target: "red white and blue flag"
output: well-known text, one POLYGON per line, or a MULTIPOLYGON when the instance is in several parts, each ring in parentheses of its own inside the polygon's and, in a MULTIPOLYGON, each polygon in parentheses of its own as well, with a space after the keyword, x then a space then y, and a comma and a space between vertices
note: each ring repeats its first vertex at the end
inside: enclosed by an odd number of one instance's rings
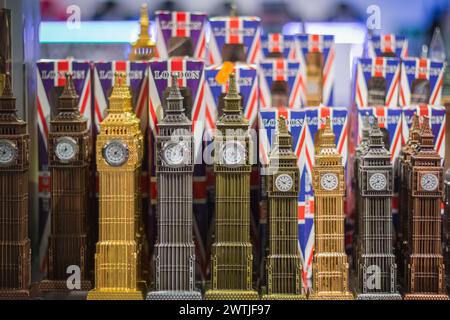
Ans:
POLYGON ((261 33, 261 21, 259 17, 216 17, 210 19, 210 31, 211 35, 209 43, 208 56, 209 63, 216 65, 223 62, 222 53, 222 49, 225 44, 243 44, 247 63, 253 64, 259 61, 261 53, 261 41, 260 37, 261 33))
POLYGON ((261 40, 262 54, 261 59, 266 59, 270 58, 271 54, 278 53, 276 54, 281 54, 284 59, 288 59, 292 60, 296 59, 295 35, 284 35, 280 33, 270 33, 261 35, 261 40))
POLYGON ((388 55, 393 55, 398 58, 402 59, 408 57, 408 41, 406 37, 393 34, 384 34, 382 35, 373 35, 367 42, 367 51, 364 56, 371 58, 382 57, 388 55))
POLYGON ((443 83, 444 67, 443 62, 435 61, 429 59, 417 58, 406 58, 402 60, 400 83, 400 93, 399 104, 402 106, 407 106, 411 105, 412 88, 414 80, 425 80, 429 82, 429 92, 430 94, 428 104, 431 105, 441 105, 441 99, 443 83))
POLYGON ((201 59, 206 59, 206 31, 208 19, 207 15, 204 13, 193 13, 181 11, 157 11, 155 16, 157 35, 157 48, 159 58, 164 59, 169 58, 169 42, 171 38, 180 37, 187 37, 191 39, 193 49, 192 58, 201 59))
MULTIPOLYGON (((296 40, 296 58, 300 60, 302 77, 307 84, 307 55, 311 52, 317 52, 322 54, 323 58, 323 99, 322 104, 329 106, 333 106, 334 102, 333 91, 334 91, 335 65, 335 49, 334 36, 329 35, 298 34, 296 40)), ((306 96, 307 96, 305 91, 302 95, 302 105, 307 106, 306 96)))
POLYGON ((276 105, 272 105, 272 91, 271 91, 274 81, 285 81, 288 87, 288 105, 282 106, 292 108, 301 106, 301 101, 306 99, 301 95, 305 93, 305 84, 302 77, 302 73, 300 71, 300 62, 293 60, 286 60, 281 58, 279 59, 269 59, 261 61, 259 65, 260 73, 259 79, 260 79, 260 108, 281 107, 276 105))
POLYGON ((357 107, 367 107, 369 98, 369 82, 371 78, 376 77, 384 78, 386 81, 386 89, 385 106, 394 107, 398 105, 398 94, 400 78, 400 62, 398 58, 388 58, 378 57, 376 58, 362 58, 358 59, 357 64, 355 84, 355 102, 357 107))

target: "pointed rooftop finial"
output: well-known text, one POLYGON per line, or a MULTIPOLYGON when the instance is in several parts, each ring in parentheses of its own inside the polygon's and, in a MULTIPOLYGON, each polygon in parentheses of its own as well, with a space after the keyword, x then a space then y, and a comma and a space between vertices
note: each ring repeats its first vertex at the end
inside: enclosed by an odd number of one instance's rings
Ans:
POLYGON ((419 141, 420 125, 420 120, 418 115, 416 114, 418 113, 414 113, 412 120, 412 124, 409 131, 409 141, 414 143, 419 141))
POLYGON ((237 5, 234 3, 233 2, 230 6, 230 17, 237 17, 237 5))
POLYGON ((5 82, 2 94, 3 97, 13 97, 13 94, 11 80, 11 76, 9 72, 7 72, 5 76, 5 82))
POLYGON ((380 128, 378 118, 375 116, 374 115, 370 133, 369 140, 370 142, 368 143, 372 146, 384 146, 383 141, 383 133, 380 128))
POLYGON ((334 148, 336 147, 335 142, 335 136, 331 127, 331 121, 330 117, 327 117, 325 121, 325 125, 323 129, 322 130, 320 137, 320 147, 323 148, 334 148))
POLYGON ((430 125, 429 118, 425 116, 422 123, 420 134, 420 144, 421 148, 425 147, 434 148, 434 136, 431 129, 430 125))
POLYGON ((288 133, 287 125, 286 124, 286 120, 284 116, 280 116, 278 119, 278 129, 279 133, 284 134, 288 133))
POLYGON ((184 97, 182 96, 180 88, 179 89, 178 77, 176 73, 172 73, 171 76, 171 84, 169 88, 169 93, 167 99, 166 97, 167 105, 166 103, 168 113, 169 112, 183 112, 184 110, 183 103, 184 97))
POLYGON ((146 3, 141 6, 140 21, 140 33, 136 42, 132 43, 131 51, 129 56, 129 60, 133 61, 144 60, 148 60, 155 56, 156 50, 156 46, 154 42, 150 38, 149 30, 150 22, 148 14, 148 7, 146 3))
POLYGON ((173 97, 177 97, 177 98, 181 96, 181 93, 178 82, 178 77, 176 73, 172 73, 171 76, 171 85, 169 95, 173 97))
POLYGON ((227 95, 230 96, 239 96, 237 89, 237 87, 235 73, 231 73, 229 77, 228 87, 228 91, 227 95))
POLYGON ((64 88, 60 98, 69 98, 76 97, 78 96, 76 92, 73 80, 73 74, 69 73, 66 73, 65 76, 66 79, 64 88))

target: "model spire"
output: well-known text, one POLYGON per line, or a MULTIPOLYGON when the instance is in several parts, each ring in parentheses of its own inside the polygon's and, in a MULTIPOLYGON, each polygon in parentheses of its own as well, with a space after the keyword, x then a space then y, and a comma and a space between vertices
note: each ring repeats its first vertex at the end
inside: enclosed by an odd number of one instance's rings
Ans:
POLYGON ((335 136, 332 130, 331 125, 331 121, 329 117, 327 117, 326 120, 325 125, 322 132, 320 136, 320 145, 321 149, 328 148, 336 148, 335 141, 335 136))
POLYGON ((229 75, 228 87, 228 91, 225 97, 224 98, 224 111, 227 112, 241 112, 241 97, 237 89, 236 79, 234 73, 233 73, 229 75))
POLYGON ((434 136, 431 130, 428 117, 424 117, 420 133, 420 139, 419 137, 420 144, 420 148, 423 149, 433 149, 434 151, 434 136))
POLYGON ((75 89, 74 83, 73 80, 73 75, 69 73, 65 73, 66 80, 65 85, 62 93, 60 97, 59 98, 60 103, 59 104, 59 111, 62 112, 78 112, 79 114, 78 105, 78 99, 79 97, 75 89))
POLYGON ((110 102, 109 113, 115 113, 132 112, 132 96, 129 88, 126 84, 126 75, 123 73, 117 73, 116 71, 114 84, 110 98, 110 102))
POLYGON ((9 114, 12 112, 16 112, 16 109, 15 98, 13 94, 11 83, 11 77, 9 73, 8 72, 5 76, 5 83, 2 95, 0 97, 0 111, 8 112, 9 114))
POLYGON ((369 141, 369 145, 372 147, 384 147, 383 138, 383 134, 379 127, 378 118, 374 116, 372 126, 370 132, 369 141))
POLYGON ((148 60, 154 57, 156 50, 156 46, 154 42, 150 38, 149 30, 150 22, 148 14, 148 8, 147 4, 142 4, 141 8, 140 25, 140 33, 136 42, 133 42, 130 55, 129 60, 133 61, 140 60, 148 60))

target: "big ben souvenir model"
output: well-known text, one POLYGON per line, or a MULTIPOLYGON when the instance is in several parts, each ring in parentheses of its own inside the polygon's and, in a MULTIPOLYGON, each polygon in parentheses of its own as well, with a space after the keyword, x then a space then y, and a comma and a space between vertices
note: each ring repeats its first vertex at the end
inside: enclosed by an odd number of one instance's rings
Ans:
POLYGON ((383 300, 402 299, 397 290, 397 268, 393 251, 392 233, 393 235, 392 210, 393 182, 393 169, 389 151, 384 147, 383 134, 379 127, 377 118, 374 118, 366 149, 359 159, 359 194, 360 204, 358 208, 359 225, 357 270, 358 274, 357 298, 363 300, 383 300))
POLYGON ((298 242, 298 196, 300 180, 299 171, 297 164, 297 157, 292 149, 292 137, 287 129, 286 120, 283 116, 278 121, 278 130, 274 147, 270 155, 269 172, 267 187, 269 214, 269 253, 266 261, 267 283, 267 294, 263 295, 263 299, 284 300, 297 300, 306 298, 302 291, 302 268, 298 242))
POLYGON ((142 236, 139 232, 141 222, 139 201, 140 191, 139 177, 143 152, 143 138, 140 128, 140 122, 132 110, 132 97, 124 75, 116 75, 115 85, 110 97, 109 115, 100 123, 100 133, 97 137, 97 143, 96 157, 99 179, 99 240, 96 245, 95 264, 95 287, 88 295, 88 300, 118 299, 123 300, 140 300, 144 298, 145 283, 141 281, 140 268, 140 261, 142 242, 142 236))
POLYGON ((89 280, 90 262, 88 231, 88 195, 90 156, 90 135, 87 124, 87 119, 80 115, 78 104, 79 98, 74 87, 72 75, 67 74, 64 90, 59 98, 59 105, 57 114, 51 122, 48 142, 49 146, 49 164, 51 175, 51 232, 49 241, 48 270, 47 279, 41 282, 40 288, 43 292, 52 290, 63 291, 69 290, 66 283, 68 277, 67 268, 71 266, 76 266, 80 267, 81 283, 81 290, 85 291, 91 289, 91 281, 89 280))
POLYGON ((215 240, 212 249, 212 259, 211 289, 205 293, 205 299, 237 300, 258 299, 258 293, 252 289, 252 268, 253 264, 252 245, 250 238, 250 185, 251 163, 251 142, 248 130, 249 125, 242 112, 241 98, 236 87, 235 75, 231 73, 229 81, 229 89, 227 94, 224 98, 224 107, 223 114, 217 122, 217 133, 214 139, 214 170, 216 178, 215 236, 215 240))
POLYGON ((399 199, 399 231, 397 234, 396 248, 397 252, 396 252, 398 268, 398 276, 402 285, 405 285, 406 279, 406 271, 405 260, 408 253, 408 241, 409 227, 408 216, 410 211, 412 210, 411 205, 412 204, 409 200, 409 192, 407 180, 408 171, 410 167, 411 157, 417 150, 419 142, 420 125, 419 116, 415 113, 413 116, 408 139, 406 143, 402 148, 397 167, 398 173, 397 173, 400 178, 399 199))
POLYGON ((431 130, 428 117, 424 117, 423 123, 421 128, 418 149, 411 157, 411 163, 407 178, 409 193, 410 211, 408 211, 408 253, 406 257, 407 275, 406 291, 404 298, 410 300, 448 300, 449 298, 445 293, 445 268, 443 262, 441 236, 442 229, 441 214, 441 202, 443 195, 443 169, 441 165, 441 158, 434 148, 434 136, 431 130))
POLYGON ((166 300, 170 299, 189 300, 201 300, 201 293, 195 290, 195 246, 193 240, 193 192, 192 188, 193 180, 193 136, 191 131, 192 123, 184 114, 183 100, 176 77, 172 75, 172 83, 166 103, 165 116, 158 124, 159 134, 156 138, 157 162, 156 166, 158 190, 158 239, 156 245, 156 291, 148 292, 147 300, 166 300))
POLYGON ((150 23, 148 13, 148 7, 146 3, 141 6, 140 27, 140 33, 138 37, 137 41, 132 44, 131 51, 129 55, 129 61, 145 61, 151 59, 157 55, 156 45, 150 38, 149 31, 150 23))
POLYGON ((16 102, 12 90, 10 77, 8 73, 5 78, 5 86, 0 101, 0 232, 0 299, 25 299, 29 297, 31 274, 30 264, 31 256, 30 241, 28 237, 28 180, 29 158, 29 137, 27 133, 27 124, 16 115, 16 102))
POLYGON ((313 286, 309 299, 328 299, 332 300, 353 299, 353 295, 348 288, 349 265, 347 256, 345 252, 344 231, 344 210, 345 182, 344 167, 342 163, 342 156, 336 151, 335 136, 331 128, 330 118, 326 118, 326 125, 320 135, 318 152, 315 156, 315 164, 313 170, 314 204, 315 208, 314 224, 315 230, 315 245, 313 261, 313 286))

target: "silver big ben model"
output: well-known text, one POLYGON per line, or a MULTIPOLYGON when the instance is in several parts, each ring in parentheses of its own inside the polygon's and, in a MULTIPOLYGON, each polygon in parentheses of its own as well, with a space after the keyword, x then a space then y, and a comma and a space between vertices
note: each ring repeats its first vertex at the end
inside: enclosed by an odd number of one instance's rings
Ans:
POLYGON ((193 240, 193 211, 192 207, 193 159, 193 136, 191 130, 192 123, 185 115, 183 105, 183 97, 178 86, 176 77, 172 75, 172 82, 167 101, 164 119, 158 123, 159 134, 156 138, 157 158, 158 214, 158 238, 156 246, 156 291, 148 292, 147 300, 201 300, 201 293, 195 290, 195 274, 194 270, 195 260, 195 248, 193 240))
POLYGON ((389 151, 384 147, 383 134, 380 129, 376 117, 374 119, 367 146, 359 158, 358 181, 359 185, 358 226, 359 233, 358 244, 357 270, 358 274, 357 299, 383 300, 402 299, 397 290, 397 269, 393 252, 392 232, 393 232, 392 218, 393 170, 389 151))

